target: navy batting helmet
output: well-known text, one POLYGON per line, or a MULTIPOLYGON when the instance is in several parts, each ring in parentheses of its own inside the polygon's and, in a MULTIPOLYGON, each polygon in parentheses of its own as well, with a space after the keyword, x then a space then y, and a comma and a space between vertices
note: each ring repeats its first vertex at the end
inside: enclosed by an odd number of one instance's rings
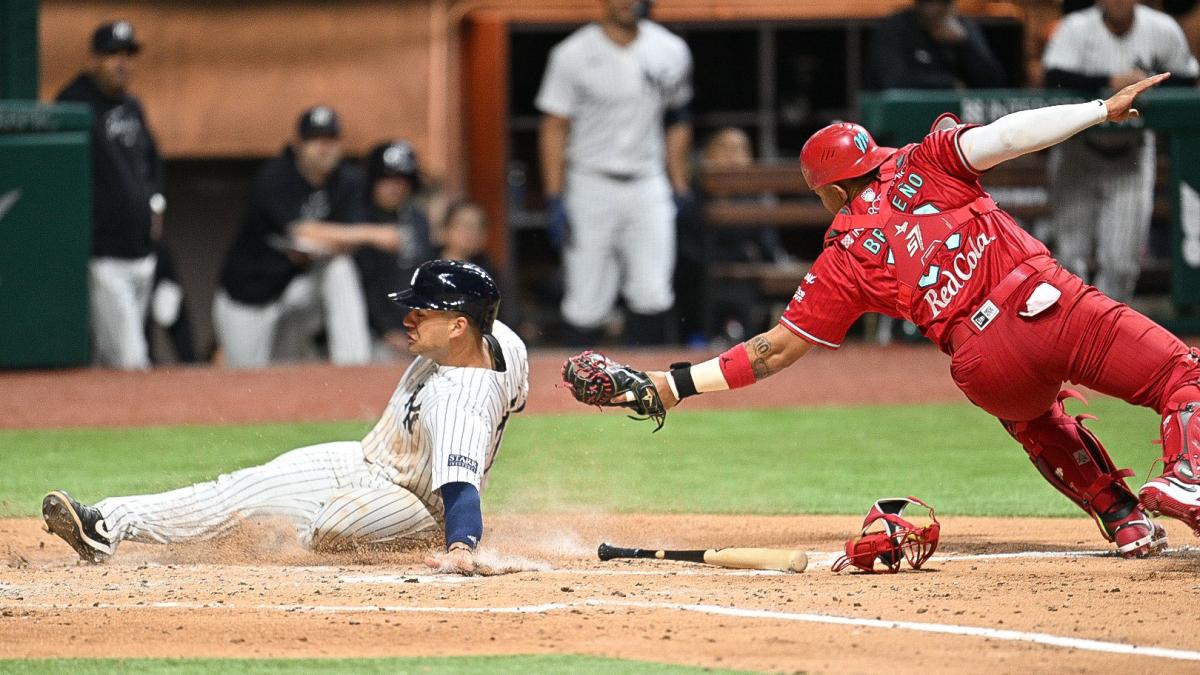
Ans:
POLYGON ((465 315, 485 334, 491 333, 499 309, 500 293, 497 285, 487 272, 475 264, 457 260, 439 260, 425 262, 414 271, 410 289, 389 294, 390 299, 410 309, 425 309, 457 312, 465 315))

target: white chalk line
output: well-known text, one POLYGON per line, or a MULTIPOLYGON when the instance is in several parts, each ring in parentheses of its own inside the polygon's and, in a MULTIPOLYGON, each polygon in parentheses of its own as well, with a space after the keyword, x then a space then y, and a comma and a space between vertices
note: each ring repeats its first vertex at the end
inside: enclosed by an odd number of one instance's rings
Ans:
MULTIPOLYGON (((703 569, 665 569, 647 570, 555 568, 542 570, 515 570, 510 574, 536 574, 586 576, 742 576, 782 576, 791 573, 774 570, 734 570, 721 568, 703 569)), ((338 581, 350 584, 367 584, 390 585, 428 583, 459 583, 489 580, 491 576, 423 575, 395 574, 380 574, 378 575, 342 575, 337 577, 338 581)))
MULTIPOLYGON (((514 570, 513 573, 531 573, 555 575, 609 576, 784 576, 793 573, 774 570, 735 570, 713 567, 690 568, 686 567, 679 569, 653 569, 649 570, 560 568, 529 570, 514 570)), ((1012 559, 1053 559, 1095 557, 1118 557, 1114 550, 1084 550, 1080 551, 1029 551, 1005 553, 975 554, 952 554, 936 556, 926 566, 947 562, 982 561, 1012 559)), ((376 584, 383 585, 425 583, 443 583, 448 584, 484 580, 491 577, 465 577, 446 575, 378 574, 338 575, 338 581, 354 584, 376 584)), ((822 567, 831 566, 840 553, 820 551, 806 552, 810 560, 809 571, 822 567)), ((1167 553, 1185 553, 1195 549, 1184 547, 1167 553)))
POLYGON ((701 604, 660 603, 591 599, 579 601, 505 607, 456 607, 345 605, 286 605, 264 604, 240 605, 220 603, 159 602, 147 603, 97 603, 85 605, 33 604, 0 605, 0 609, 23 610, 37 609, 64 610, 115 609, 121 611, 144 609, 176 609, 197 610, 220 609, 236 611, 274 611, 292 613, 375 613, 542 614, 554 611, 586 607, 658 610, 671 610, 740 618, 789 621, 883 629, 892 629, 1030 643, 1048 646, 1136 656, 1147 656, 1190 661, 1200 661, 1200 652, 1055 635, 1051 634, 959 625, 848 617, 823 614, 785 612, 701 604))

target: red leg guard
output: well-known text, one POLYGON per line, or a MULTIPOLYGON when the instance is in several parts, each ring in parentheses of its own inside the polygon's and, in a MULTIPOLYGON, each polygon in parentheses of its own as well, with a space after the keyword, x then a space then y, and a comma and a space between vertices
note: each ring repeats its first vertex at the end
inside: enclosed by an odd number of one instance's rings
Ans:
POLYGON ((1063 404, 1064 398, 1075 398, 1087 402, 1079 393, 1068 389, 1061 392, 1052 408, 1040 417, 1024 422, 1001 421, 1005 428, 1025 449, 1031 460, 1048 482, 1095 519, 1107 541, 1114 541, 1117 524, 1138 509, 1138 499, 1125 483, 1124 478, 1134 474, 1130 469, 1118 470, 1097 437, 1082 425, 1083 420, 1095 418, 1085 415, 1074 417, 1066 414, 1063 404))
POLYGON ((1180 388, 1168 404, 1164 412, 1162 427, 1163 459, 1164 466, 1162 475, 1147 482, 1139 491, 1139 498, 1148 511, 1180 520, 1188 525, 1200 536, 1200 392, 1193 383, 1180 388))
POLYGON ((1162 435, 1164 470, 1182 480, 1192 483, 1200 483, 1200 385, 1192 382, 1179 387, 1171 396, 1163 412, 1162 435))

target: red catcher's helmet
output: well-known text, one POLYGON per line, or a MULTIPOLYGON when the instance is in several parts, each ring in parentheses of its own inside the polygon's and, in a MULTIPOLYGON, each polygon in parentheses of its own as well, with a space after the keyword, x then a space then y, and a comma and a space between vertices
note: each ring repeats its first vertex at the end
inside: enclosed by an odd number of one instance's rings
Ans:
POLYGON ((842 180, 866 174, 880 165, 894 153, 897 149, 878 146, 865 128, 855 123, 836 123, 825 127, 811 136, 803 146, 800 157, 803 175, 810 188, 815 189, 842 180))

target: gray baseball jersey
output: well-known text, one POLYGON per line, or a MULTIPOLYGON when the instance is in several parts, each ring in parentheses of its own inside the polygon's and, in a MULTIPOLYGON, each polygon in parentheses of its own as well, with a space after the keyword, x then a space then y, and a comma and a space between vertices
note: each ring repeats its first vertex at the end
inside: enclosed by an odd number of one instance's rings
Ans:
POLYGON ((419 356, 406 370, 382 417, 363 441, 333 442, 294 449, 265 464, 225 474, 214 480, 158 494, 108 498, 96 504, 104 518, 102 531, 116 543, 124 539, 146 542, 173 543, 208 539, 226 533, 244 518, 280 518, 293 524, 300 543, 317 549, 392 542, 435 527, 443 520, 444 509, 438 488, 449 482, 465 481, 483 489, 510 415, 523 409, 528 395, 528 362, 524 343, 508 327, 497 321, 487 341, 499 370, 443 366, 419 356))
POLYGON ((1064 18, 1047 45, 1042 61, 1043 69, 1060 69, 1092 76, 1106 76, 1138 68, 1150 74, 1170 71, 1177 74, 1194 77, 1200 73, 1200 66, 1190 52, 1185 34, 1173 17, 1139 4, 1135 9, 1133 26, 1126 34, 1119 36, 1112 33, 1104 24, 1101 9, 1094 7, 1071 13, 1064 18))
POLYGON ((632 312, 650 315, 668 310, 674 303, 672 283, 675 255, 675 207, 666 173, 664 114, 668 109, 686 105, 692 97, 690 51, 683 40, 651 21, 641 20, 634 40, 624 47, 612 41, 597 23, 582 27, 553 49, 536 103, 541 111, 570 120, 566 154, 567 170, 564 201, 571 224, 571 239, 564 251, 564 281, 563 316, 571 326, 591 329, 603 324, 620 292, 632 312))
POLYGON ((552 50, 536 103, 542 112, 570 119, 571 124, 566 161, 572 169, 603 173, 641 176, 662 173, 665 163, 663 117, 666 109, 685 105, 692 97, 690 52, 682 39, 651 21, 643 20, 638 23, 637 37, 629 45, 621 46, 609 39, 599 24, 589 24, 579 29, 552 50))

